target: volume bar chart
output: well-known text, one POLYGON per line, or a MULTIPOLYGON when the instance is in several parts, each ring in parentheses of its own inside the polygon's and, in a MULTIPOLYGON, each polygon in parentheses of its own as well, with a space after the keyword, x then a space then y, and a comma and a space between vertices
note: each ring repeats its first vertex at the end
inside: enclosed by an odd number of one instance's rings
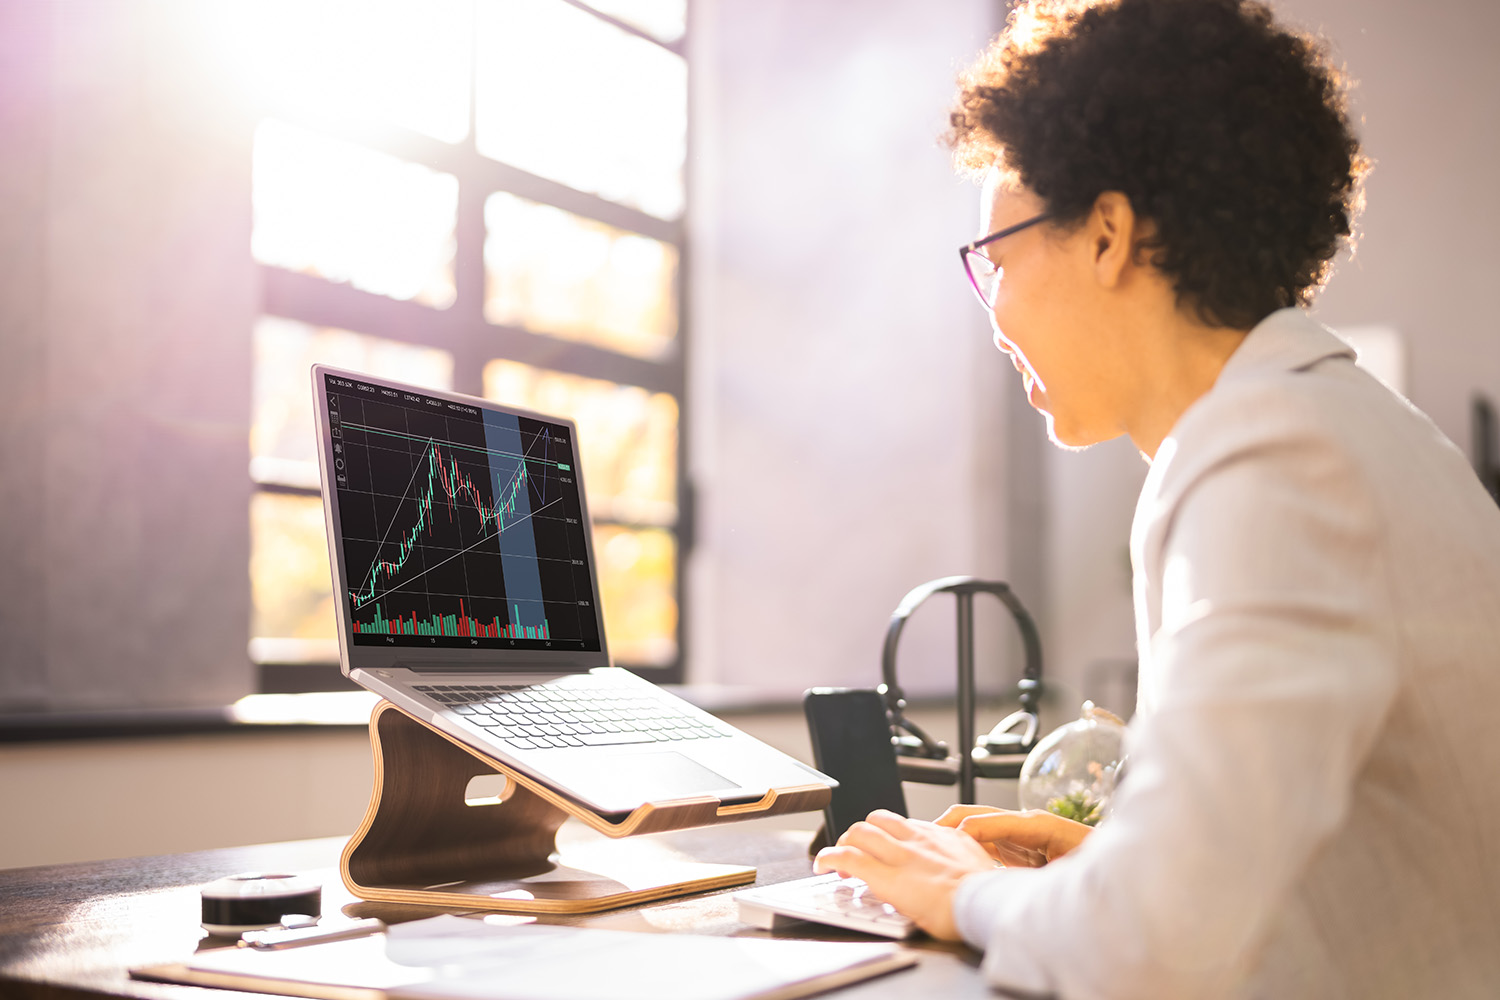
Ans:
MULTIPOLYGON (((497 615, 488 624, 468 616, 460 600, 458 615, 433 615, 425 620, 419 620, 415 614, 399 616, 393 619, 384 617, 380 604, 376 604, 371 621, 353 621, 353 631, 360 634, 427 636, 526 639, 546 640, 551 638, 548 621, 544 620, 540 626, 530 627, 511 623, 501 624, 497 615)), ((519 620, 521 610, 516 605, 515 614, 519 620)))

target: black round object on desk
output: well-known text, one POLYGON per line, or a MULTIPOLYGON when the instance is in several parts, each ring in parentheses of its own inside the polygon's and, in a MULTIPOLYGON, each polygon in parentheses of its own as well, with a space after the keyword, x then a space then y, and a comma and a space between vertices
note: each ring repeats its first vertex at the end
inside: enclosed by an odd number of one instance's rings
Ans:
POLYGON ((252 873, 225 877, 202 888, 202 926, 213 935, 237 936, 243 932, 277 925, 288 915, 321 916, 321 883, 303 876, 284 873, 252 873))

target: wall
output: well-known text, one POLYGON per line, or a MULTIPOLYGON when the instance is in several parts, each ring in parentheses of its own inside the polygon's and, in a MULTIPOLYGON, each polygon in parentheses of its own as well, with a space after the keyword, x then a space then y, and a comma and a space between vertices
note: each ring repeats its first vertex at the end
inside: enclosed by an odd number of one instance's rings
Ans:
MULTIPOLYGON (((939 18, 927 2, 895 0, 855 4, 728 0, 695 7, 692 254, 694 354, 691 364, 692 473, 699 495, 697 547, 691 568, 690 671, 697 682, 742 683, 793 696, 812 684, 873 686, 887 617, 908 588, 953 573, 1009 578, 1017 558, 1006 523, 1029 494, 1014 483, 1034 484, 1008 435, 1012 374, 992 348, 986 318, 965 284, 956 251, 978 226, 978 188, 955 175, 939 142, 959 67, 978 52, 999 22, 995 4, 973 0, 944 4, 939 18)), ((902 645, 902 683, 915 692, 953 690, 952 614, 946 597, 918 615, 902 645)), ((1008 626, 989 607, 984 610, 987 677, 1012 682, 1018 665, 1006 661, 1008 626)))
MULTIPOLYGON (((8 818, 0 827, 0 869, 121 857, 144 856, 317 837, 350 836, 366 813, 373 772, 367 733, 358 727, 330 726, 325 729, 275 728, 211 735, 0 745, 0 791, 8 818)), ((727 715, 733 724, 800 760, 813 761, 801 711, 727 715)), ((910 815, 932 819, 956 799, 952 787, 908 785, 906 791, 910 815)), ((754 822, 779 828, 812 831, 822 822, 820 813, 798 813, 754 822)), ((1014 807, 1014 781, 980 782, 980 801, 1014 807)), ((943 739, 953 739, 953 724, 949 712, 916 712, 913 718, 943 739)))
POLYGON ((332 726, 327 732, 296 731, 0 745, 0 783, 8 816, 0 832, 0 868, 149 855, 353 833, 363 815, 370 791, 372 768, 366 731, 332 726))
MULTIPOLYGON (((1500 204, 1487 196, 1500 146, 1500 68, 1493 41, 1500 32, 1500 6, 1481 0, 1435 0, 1417 7, 1391 0, 1275 0, 1272 5, 1287 22, 1330 38, 1334 56, 1358 82, 1352 107, 1368 155, 1374 160, 1356 255, 1341 262, 1315 309, 1318 318, 1336 328, 1391 325, 1406 342, 1409 396, 1459 447, 1470 448, 1467 406, 1475 390, 1500 398, 1500 343, 1489 289, 1500 266, 1500 247, 1489 237, 1500 225, 1500 204)), ((1122 440, 1078 454, 1050 450, 1046 460, 1050 522, 1045 528, 1048 620, 1044 637, 1057 675, 1084 690, 1097 670, 1134 658, 1128 582, 1119 566, 1135 499, 1146 470, 1122 440)))
MULTIPOLYGON (((951 178, 945 155, 927 140, 939 129, 955 73, 1000 22, 990 4, 952 5, 936 20, 920 5, 889 1, 854 10, 831 4, 702 4, 698 23, 694 249, 693 467, 701 498, 699 546, 692 568, 691 663, 700 681, 753 681, 789 693, 811 683, 871 684, 886 615, 906 588, 930 576, 969 572, 1010 580, 1043 623, 1049 674, 1066 702, 1090 695, 1128 711, 1134 640, 1126 557, 1130 519, 1147 467, 1124 440, 1075 454, 1052 448, 992 352, 982 316, 953 284, 945 241, 973 230, 974 189, 951 178), (762 470, 777 463, 792 474, 768 483, 762 470)), ((1393 0, 1284 0, 1275 6, 1289 22, 1323 32, 1357 81, 1353 109, 1375 166, 1357 256, 1341 263, 1316 312, 1334 327, 1393 326, 1407 338, 1410 395, 1460 446, 1469 447, 1467 404, 1475 388, 1500 396, 1500 351, 1481 289, 1498 251, 1484 240, 1498 209, 1487 200, 1453 194, 1485 190, 1500 96, 1500 75, 1487 51, 1500 6, 1451 0, 1414 10, 1393 0), (1462 20, 1465 31, 1432 30, 1462 20)), ((921 613, 908 638, 913 687, 934 692, 951 689, 952 639, 946 606, 921 613)), ((983 646, 988 682, 1002 688, 1016 669, 1007 625, 991 619, 983 646)))
POLYGON ((223 704, 249 690, 247 473, 249 330, 258 297, 246 249, 249 237, 249 129, 184 81, 195 79, 192 50, 172 45, 175 12, 170 3, 11 3, 0 7, 0 348, 0 634, 0 711, 223 704))

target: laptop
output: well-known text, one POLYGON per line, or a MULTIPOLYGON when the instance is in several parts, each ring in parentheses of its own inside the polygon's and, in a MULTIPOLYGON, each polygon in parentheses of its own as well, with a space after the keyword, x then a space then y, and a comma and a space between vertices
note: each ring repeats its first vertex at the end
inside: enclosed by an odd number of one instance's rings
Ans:
POLYGON ((624 669, 610 666, 577 439, 573 422, 454 393, 437 392, 319 365, 312 370, 324 504, 343 673, 417 718, 613 820, 646 803, 712 796, 725 806, 757 802, 771 789, 837 782, 624 669))

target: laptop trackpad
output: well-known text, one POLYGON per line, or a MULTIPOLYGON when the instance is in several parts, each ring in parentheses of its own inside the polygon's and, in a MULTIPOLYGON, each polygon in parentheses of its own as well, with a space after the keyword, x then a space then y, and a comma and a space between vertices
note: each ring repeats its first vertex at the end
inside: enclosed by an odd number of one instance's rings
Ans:
POLYGON ((592 799, 628 799, 641 802, 692 797, 734 788, 737 784, 677 752, 665 751, 608 756, 593 752, 586 763, 551 768, 552 775, 592 799))

